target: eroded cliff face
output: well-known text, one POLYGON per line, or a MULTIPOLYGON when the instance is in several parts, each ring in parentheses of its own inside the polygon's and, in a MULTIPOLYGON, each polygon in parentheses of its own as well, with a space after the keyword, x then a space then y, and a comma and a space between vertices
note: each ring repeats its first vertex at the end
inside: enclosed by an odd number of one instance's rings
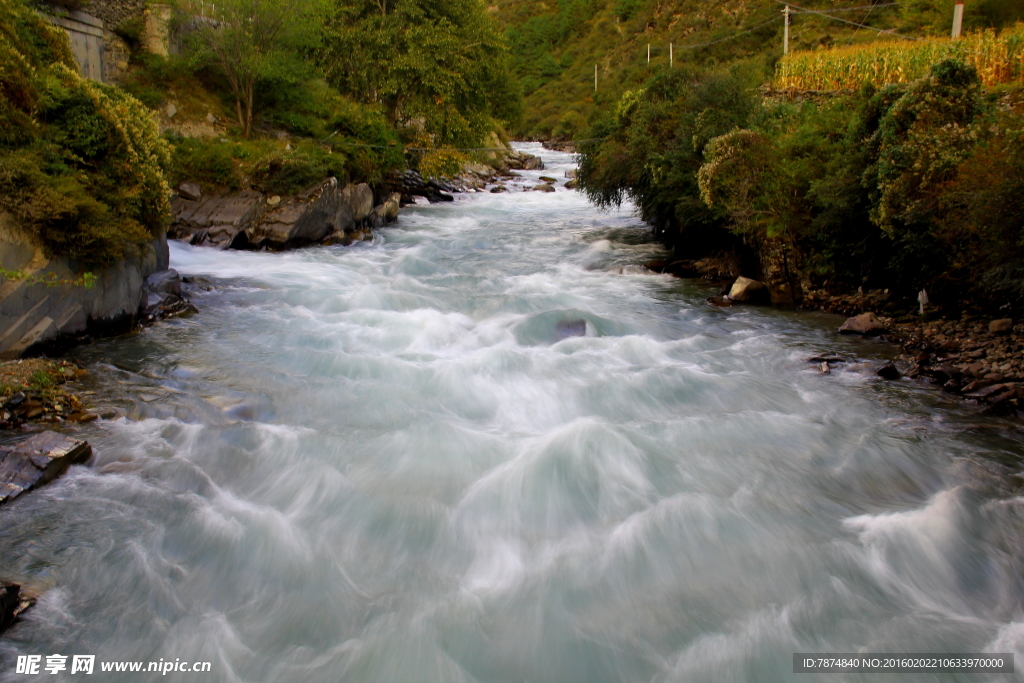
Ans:
POLYGON ((144 249, 141 255, 95 273, 96 279, 91 288, 68 283, 79 279, 82 273, 78 265, 65 258, 51 258, 27 239, 8 214, 0 212, 0 266, 8 270, 25 272, 30 278, 0 280, 0 358, 17 357, 34 345, 67 336, 120 332, 131 328, 147 305, 150 292, 146 282, 147 276, 168 269, 169 254, 165 235, 156 239, 144 249), (38 280, 54 280, 56 284, 38 280))

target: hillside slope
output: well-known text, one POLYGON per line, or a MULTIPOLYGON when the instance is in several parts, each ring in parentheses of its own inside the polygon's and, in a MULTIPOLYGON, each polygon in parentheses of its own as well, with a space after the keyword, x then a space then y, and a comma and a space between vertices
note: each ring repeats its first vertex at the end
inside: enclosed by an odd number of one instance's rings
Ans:
MULTIPOLYGON (((522 137, 541 139, 571 139, 578 136, 592 119, 595 108, 615 105, 623 91, 636 87, 668 66, 706 66, 730 64, 760 82, 767 81, 783 49, 783 4, 777 0, 533 0, 500 0, 488 9, 506 26, 516 75, 521 79, 525 101, 523 120, 516 133, 522 137)), ((809 0, 798 5, 810 12, 795 12, 791 19, 790 46, 792 51, 876 41, 884 30, 910 36, 947 35, 952 16, 952 3, 936 0, 866 3, 856 0, 809 0), (871 26, 868 30, 846 22, 871 26)), ((964 30, 993 26, 1000 27, 1024 18, 1024 5, 1013 0, 982 0, 971 4, 964 19, 964 30)))

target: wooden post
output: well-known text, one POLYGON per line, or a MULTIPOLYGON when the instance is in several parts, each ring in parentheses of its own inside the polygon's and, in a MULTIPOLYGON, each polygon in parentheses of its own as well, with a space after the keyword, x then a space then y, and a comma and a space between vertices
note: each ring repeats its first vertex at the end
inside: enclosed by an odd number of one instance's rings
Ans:
POLYGON ((670 42, 670 69, 673 65, 673 43, 670 42))
POLYGON ((954 11, 952 31, 952 39, 960 38, 962 34, 962 24, 964 8, 963 0, 956 0, 954 7, 954 11))
POLYGON ((649 66, 650 62, 651 54, 650 49, 650 45, 648 42, 647 47, 647 63, 649 66))
POLYGON ((790 22, 791 11, 789 5, 786 5, 783 11, 784 17, 784 54, 788 54, 789 50, 790 22))
POLYGON ((598 86, 598 66, 599 65, 595 64, 594 71, 594 88, 595 92, 597 92, 598 86))

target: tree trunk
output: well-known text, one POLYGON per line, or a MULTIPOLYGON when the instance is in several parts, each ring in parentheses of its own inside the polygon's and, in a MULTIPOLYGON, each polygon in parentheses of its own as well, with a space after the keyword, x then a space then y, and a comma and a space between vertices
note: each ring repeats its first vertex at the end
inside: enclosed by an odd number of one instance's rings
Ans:
POLYGON ((764 237, 759 240, 758 248, 761 263, 762 279, 768 289, 773 305, 788 308, 799 306, 803 298, 801 282, 801 267, 799 255, 791 239, 786 236, 764 237))
POLYGON ((247 85, 245 94, 246 98, 246 122, 244 135, 246 139, 250 138, 252 130, 254 103, 254 85, 250 83, 247 85))
POLYGON ((246 123, 243 114, 242 102, 240 97, 236 97, 236 117, 240 126, 244 131, 246 128, 246 123))

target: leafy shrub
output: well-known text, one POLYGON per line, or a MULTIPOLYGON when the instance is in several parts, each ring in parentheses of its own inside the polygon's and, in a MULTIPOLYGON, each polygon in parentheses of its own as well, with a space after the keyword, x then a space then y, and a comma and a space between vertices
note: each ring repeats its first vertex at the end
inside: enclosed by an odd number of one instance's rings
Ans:
POLYGON ((22 228, 51 255, 72 257, 88 267, 106 265, 131 255, 165 229, 169 216, 168 189, 163 173, 169 161, 169 147, 159 136, 154 118, 139 102, 121 90, 83 79, 78 73, 65 34, 17 0, 0 0, 0 63, 14 68, 0 70, 0 117, 5 129, 0 148, 0 208, 16 216, 22 228))
POLYGON ((343 155, 332 154, 330 150, 311 142, 304 142, 292 150, 276 150, 257 160, 253 166, 252 177, 253 184, 269 194, 291 194, 310 187, 330 176, 340 177, 343 182, 347 180, 345 166, 345 159, 343 155))
POLYGON ((420 161, 419 168, 422 175, 428 178, 438 178, 455 176, 460 172, 464 164, 469 161, 467 156, 455 150, 442 148, 427 152, 420 161))
POLYGON ((173 141, 173 150, 170 174, 173 183, 177 184, 184 181, 192 181, 212 189, 239 190, 242 184, 242 177, 238 170, 235 159, 238 152, 238 144, 231 142, 222 142, 218 139, 186 138, 173 141))

